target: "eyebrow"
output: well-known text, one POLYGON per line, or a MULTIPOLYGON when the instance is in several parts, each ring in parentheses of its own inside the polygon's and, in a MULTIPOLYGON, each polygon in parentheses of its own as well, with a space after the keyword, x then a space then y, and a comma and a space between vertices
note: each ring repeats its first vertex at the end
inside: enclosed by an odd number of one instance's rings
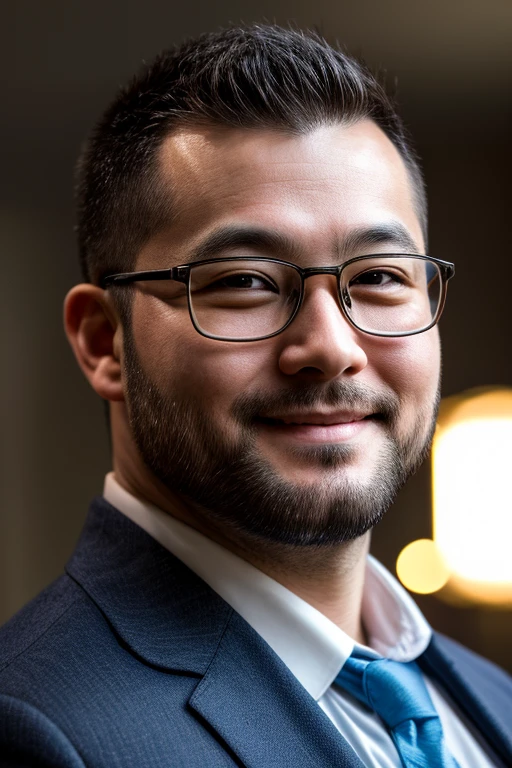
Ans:
POLYGON ((392 248, 399 248, 401 251, 413 254, 419 254, 421 250, 416 242, 405 226, 398 221, 394 221, 373 227, 356 229, 347 234, 339 243, 338 253, 349 256, 359 251, 378 245, 388 245, 392 248))
MULTIPOLYGON (((200 261, 218 257, 224 252, 244 247, 254 249, 272 257, 300 261, 304 260, 302 250, 295 240, 282 232, 272 229, 231 225, 216 230, 192 250, 187 263, 200 261)), ((379 245, 387 245, 391 248, 405 252, 417 254, 421 251, 414 239, 405 226, 398 222, 390 222, 371 227, 363 227, 355 229, 336 241, 330 259, 334 261, 349 258, 353 255, 366 255, 360 251, 379 245)))
POLYGON ((193 262, 216 257, 223 252, 243 247, 252 248, 267 254, 278 256, 296 257, 298 249, 291 238, 281 232, 257 227, 232 226, 232 225, 216 230, 197 246, 193 250, 188 261, 193 262))

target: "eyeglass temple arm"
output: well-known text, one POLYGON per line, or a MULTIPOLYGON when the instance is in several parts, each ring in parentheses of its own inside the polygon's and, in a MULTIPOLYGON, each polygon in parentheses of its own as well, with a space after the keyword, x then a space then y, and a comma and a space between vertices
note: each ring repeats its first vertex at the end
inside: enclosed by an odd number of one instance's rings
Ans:
POLYGON ((101 281, 101 287, 106 288, 115 285, 124 285, 139 281, 149 280, 153 281, 164 280, 175 280, 181 282, 187 282, 189 272, 189 268, 185 267, 174 267, 169 269, 141 271, 137 272, 122 273, 106 276, 101 281))

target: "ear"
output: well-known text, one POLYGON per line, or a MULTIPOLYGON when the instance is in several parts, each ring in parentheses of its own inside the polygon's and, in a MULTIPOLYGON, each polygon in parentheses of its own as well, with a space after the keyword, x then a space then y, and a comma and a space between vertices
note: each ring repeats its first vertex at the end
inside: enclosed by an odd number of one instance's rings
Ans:
POLYGON ((66 297, 64 307, 64 325, 67 336, 79 365, 93 388, 99 396, 108 401, 124 401, 121 371, 122 329, 119 318, 107 293, 99 287, 89 284, 79 284, 71 289, 66 297))

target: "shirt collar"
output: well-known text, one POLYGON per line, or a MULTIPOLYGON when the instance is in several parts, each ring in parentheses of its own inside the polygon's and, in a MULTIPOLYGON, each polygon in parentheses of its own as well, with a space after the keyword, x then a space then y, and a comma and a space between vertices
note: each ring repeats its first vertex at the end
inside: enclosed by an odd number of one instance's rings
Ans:
MULTIPOLYGON (((202 534, 154 506, 135 497, 119 485, 112 472, 105 479, 104 498, 182 561, 201 578, 253 627, 288 667, 314 699, 320 699, 332 682, 354 648, 354 640, 311 605, 247 562, 202 534)), ((431 629, 412 599, 384 567, 369 555, 367 563, 362 609, 362 616, 371 648, 364 650, 400 661, 412 661, 425 650, 430 640, 431 629)))

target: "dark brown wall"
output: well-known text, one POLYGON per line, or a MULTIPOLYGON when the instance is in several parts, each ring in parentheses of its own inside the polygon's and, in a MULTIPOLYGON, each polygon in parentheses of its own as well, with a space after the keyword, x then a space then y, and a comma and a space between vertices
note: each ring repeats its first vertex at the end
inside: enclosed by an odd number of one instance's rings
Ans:
MULTIPOLYGON (((344 2, 245 2, 187 3, 84 0, 41 2, 10 3, 4 12, 3 75, 2 98, 5 116, 0 129, 3 176, 0 207, 2 368, 2 448, 0 478, 0 618, 6 618, 60 572, 80 529, 90 496, 101 491, 103 475, 109 468, 109 453, 102 407, 80 376, 61 331, 61 303, 66 290, 79 279, 73 234, 72 169, 82 139, 117 86, 158 49, 230 21, 272 19, 316 26, 376 67, 385 65, 391 79, 398 78, 400 102, 424 162, 431 207, 430 254, 456 262, 458 268, 441 328, 444 341, 444 395, 486 384, 512 385, 510 270, 511 217, 512 5, 509 0, 457 0, 420 3, 385 0, 348 0, 344 2)), ((418 600, 435 626, 510 668, 510 611, 453 608, 433 596, 418 600)), ((374 537, 373 551, 392 569, 400 549, 411 540, 431 534, 428 465, 407 486, 374 537)))

